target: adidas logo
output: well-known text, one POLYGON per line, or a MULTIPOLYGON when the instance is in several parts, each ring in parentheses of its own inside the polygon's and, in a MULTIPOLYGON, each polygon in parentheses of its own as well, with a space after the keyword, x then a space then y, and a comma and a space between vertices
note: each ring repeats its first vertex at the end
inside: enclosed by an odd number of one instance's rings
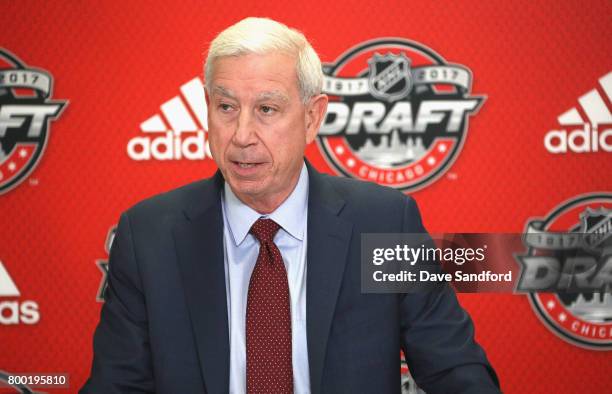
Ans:
POLYGON ((155 115, 141 123, 140 128, 143 135, 132 138, 127 145, 127 153, 130 158, 137 161, 150 160, 201 160, 212 157, 205 135, 208 128, 207 123, 207 111, 204 92, 204 87, 201 79, 197 77, 180 86, 181 94, 177 95, 160 106, 162 115, 155 115))
POLYGON ((601 95, 597 88, 593 89, 578 98, 580 108, 574 107, 558 116, 558 121, 561 126, 578 127, 570 130, 566 129, 552 130, 545 135, 544 145, 548 152, 555 154, 567 153, 569 151, 577 153, 598 152, 612 152, 612 115, 609 109, 612 98, 612 71, 598 80, 605 96, 601 95), (609 100, 607 104, 604 97, 609 100), (585 117, 581 115, 581 109, 585 117))
MULTIPOLYGON (((37 303, 31 300, 20 302, 17 300, 0 301, 0 325, 28 324, 29 325, 38 323, 40 316, 37 303)), ((0 263, 0 297, 20 297, 21 294, 1 260, 0 263)))

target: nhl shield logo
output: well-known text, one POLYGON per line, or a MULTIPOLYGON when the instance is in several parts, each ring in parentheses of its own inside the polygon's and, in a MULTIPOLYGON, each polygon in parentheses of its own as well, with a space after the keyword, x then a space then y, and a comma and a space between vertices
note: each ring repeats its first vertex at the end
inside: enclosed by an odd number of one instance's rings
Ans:
POLYGON ((377 98, 391 102, 404 98, 409 94, 412 88, 412 79, 410 69, 411 60, 403 53, 396 55, 389 53, 384 56, 377 53, 369 60, 369 76, 368 81, 372 95, 377 98))
POLYGON ((66 101, 51 101, 53 78, 48 72, 38 69, 28 67, 13 54, 4 49, 0 48, 0 195, 16 187, 33 171, 40 160, 47 144, 49 136, 49 124, 51 119, 57 118, 65 105, 66 101))
POLYGON ((585 212, 581 215, 582 227, 581 232, 584 233, 583 240, 583 246, 588 249, 596 253, 605 255, 612 254, 612 210, 608 210, 601 208, 595 210, 588 207, 585 212))

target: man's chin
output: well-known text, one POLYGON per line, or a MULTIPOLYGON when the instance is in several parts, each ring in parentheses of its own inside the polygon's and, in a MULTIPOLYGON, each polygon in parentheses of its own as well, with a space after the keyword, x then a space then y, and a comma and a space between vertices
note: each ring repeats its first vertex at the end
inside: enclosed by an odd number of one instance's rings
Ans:
POLYGON ((256 198, 261 195, 264 189, 263 181, 260 179, 242 179, 234 177, 230 177, 228 183, 232 190, 234 194, 242 200, 247 199, 252 199, 256 198))

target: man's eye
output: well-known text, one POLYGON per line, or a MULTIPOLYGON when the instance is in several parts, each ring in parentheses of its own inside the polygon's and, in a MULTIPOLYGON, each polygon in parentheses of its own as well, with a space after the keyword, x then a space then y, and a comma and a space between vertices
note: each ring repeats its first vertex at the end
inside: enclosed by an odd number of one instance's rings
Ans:
POLYGON ((220 108, 222 112, 228 112, 232 110, 232 106, 230 104, 222 103, 220 105, 219 103, 219 108, 220 108))
POLYGON ((261 107, 261 112, 266 115, 268 115, 273 114, 276 110, 275 108, 268 106, 264 106, 266 105, 262 106, 261 107))

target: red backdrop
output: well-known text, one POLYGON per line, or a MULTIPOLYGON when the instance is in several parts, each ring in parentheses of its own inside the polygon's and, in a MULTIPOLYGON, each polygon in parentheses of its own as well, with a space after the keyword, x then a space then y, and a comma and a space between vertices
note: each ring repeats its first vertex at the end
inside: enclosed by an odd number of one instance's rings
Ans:
MULTIPOLYGON (((102 304, 95 300, 103 276, 95 261, 106 259, 105 242, 109 230, 122 211, 144 198, 215 173, 213 160, 133 161, 125 151, 130 139, 144 135, 140 123, 161 112, 160 106, 181 93, 180 87, 201 74, 206 45, 226 26, 250 15, 271 17, 303 31, 325 62, 331 62, 348 49, 364 41, 382 37, 399 37, 415 41, 436 51, 448 61, 469 67, 473 74, 472 94, 488 96, 477 114, 471 116, 465 144, 451 168, 437 180, 412 194, 419 203, 428 230, 435 232, 521 232, 531 217, 545 216, 559 204, 584 193, 612 191, 611 152, 551 154, 543 146, 546 132, 561 128, 556 117, 578 105, 578 98, 598 85, 598 80, 612 69, 612 6, 609 1, 417 2, 359 2, 328 1, 282 2, 199 1, 171 2, 77 2, 3 1, 0 5, 1 46, 30 66, 46 70, 54 77, 53 99, 70 101, 59 118, 51 122, 48 144, 38 166, 21 184, 0 196, 0 260, 21 293, 18 297, 0 297, 0 301, 37 302, 40 318, 36 324, 0 324, 0 370, 28 372, 69 372, 71 381, 69 392, 76 392, 88 375, 92 354, 92 336, 102 304)), ((581 348, 558 338, 539 320, 524 295, 479 294, 459 296, 476 323, 477 337, 498 372, 504 392, 609 392, 612 381, 612 353, 581 348)), ((315 143, 308 147, 307 158, 320 170, 334 174, 315 143)), ((602 92, 607 108, 611 101, 602 92)))

